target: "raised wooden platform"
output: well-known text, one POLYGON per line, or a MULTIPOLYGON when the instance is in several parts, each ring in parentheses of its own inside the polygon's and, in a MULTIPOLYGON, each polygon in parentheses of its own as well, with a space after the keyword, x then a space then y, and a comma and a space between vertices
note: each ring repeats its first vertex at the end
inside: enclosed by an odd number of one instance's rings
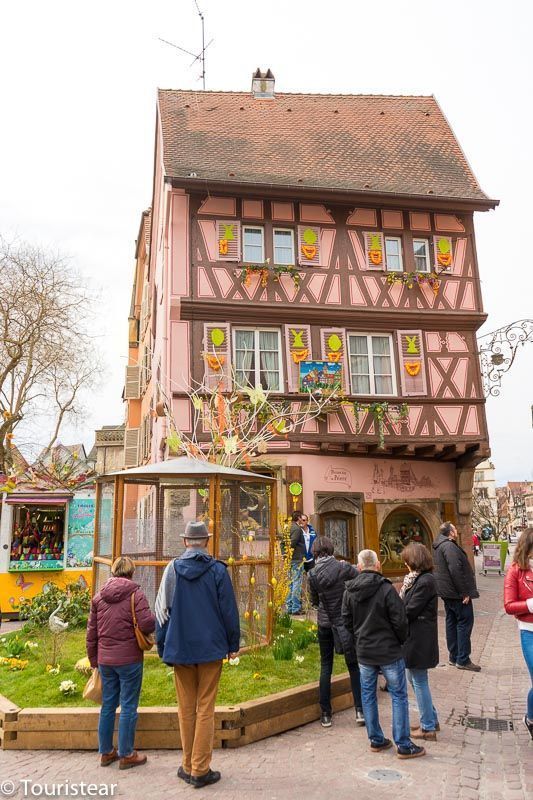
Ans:
MULTIPOLYGON (((217 706, 215 714, 215 747, 230 748, 240 747, 313 721, 320 718, 320 708, 318 704, 318 681, 234 706, 217 706)), ((96 750, 99 708, 19 708, 0 694, 0 749, 25 750, 96 750)), ((135 746, 140 749, 177 749, 181 747, 176 707, 140 707, 135 746)), ((334 711, 345 710, 353 705, 349 676, 345 674, 332 678, 332 703, 334 711)))

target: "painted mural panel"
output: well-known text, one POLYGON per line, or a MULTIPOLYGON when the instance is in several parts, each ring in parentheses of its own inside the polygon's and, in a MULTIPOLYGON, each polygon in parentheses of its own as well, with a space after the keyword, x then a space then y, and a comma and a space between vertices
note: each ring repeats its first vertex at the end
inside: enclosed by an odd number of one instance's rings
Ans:
POLYGON ((378 499, 389 500, 430 499, 445 495, 453 495, 455 491, 454 473, 456 465, 385 459, 335 457, 331 458, 311 455, 302 456, 288 454, 287 465, 303 466, 304 506, 312 508, 314 491, 362 492, 367 502, 378 499))
POLYGON ((91 498, 75 498, 69 503, 68 524, 67 557, 66 566, 70 568, 87 568, 92 566, 93 558, 94 534, 95 500, 91 498))

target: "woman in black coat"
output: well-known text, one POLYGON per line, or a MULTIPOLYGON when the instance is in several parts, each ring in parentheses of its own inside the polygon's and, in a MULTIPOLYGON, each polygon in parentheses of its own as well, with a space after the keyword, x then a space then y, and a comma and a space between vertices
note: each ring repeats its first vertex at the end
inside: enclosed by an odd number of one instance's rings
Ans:
POLYGON ((413 688, 420 716, 420 726, 412 728, 412 738, 436 741, 436 733, 440 728, 436 709, 433 704, 428 678, 428 670, 437 666, 439 660, 437 615, 438 601, 436 582, 432 574, 433 564, 430 552, 423 544, 412 542, 402 552, 401 556, 409 571, 404 580, 400 595, 404 602, 409 625, 409 635, 404 647, 404 655, 407 671, 407 677, 413 688))

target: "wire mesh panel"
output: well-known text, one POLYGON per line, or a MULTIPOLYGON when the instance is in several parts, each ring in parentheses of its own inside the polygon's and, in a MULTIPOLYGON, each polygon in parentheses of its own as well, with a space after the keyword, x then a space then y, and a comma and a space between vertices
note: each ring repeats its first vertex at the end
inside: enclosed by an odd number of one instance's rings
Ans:
POLYGON ((209 479, 196 479, 194 480, 181 480, 170 485, 164 483, 161 487, 159 511, 161 522, 161 533, 159 544, 160 557, 167 559, 174 558, 183 552, 184 545, 182 536, 189 522, 203 521, 209 529, 211 520, 209 518, 209 479))
POLYGON ((269 484, 245 482, 221 481, 220 528, 218 534, 218 554, 221 559, 231 558, 237 561, 243 559, 269 559, 269 535, 271 496, 271 488, 269 484))
POLYGON ((155 566, 144 566, 138 565, 133 576, 133 580, 140 585, 146 596, 152 611, 154 608, 156 595, 164 568, 155 566))
POLYGON ((121 553, 137 560, 156 560, 157 556, 156 551, 157 506, 158 488, 157 483, 130 483, 126 482, 124 488, 124 499, 121 553))
POLYGON ((100 492, 101 490, 98 517, 98 530, 97 545, 95 555, 105 557, 111 558, 112 554, 113 530, 114 500, 114 482, 101 483, 100 492))
POLYGON ((110 577, 111 571, 110 565, 106 564, 99 563, 95 563, 94 567, 95 567, 94 577, 93 594, 95 594, 100 591, 103 586, 109 577, 110 577))
POLYGON ((252 646, 265 643, 267 634, 267 623, 268 603, 271 598, 271 592, 268 580, 269 564, 233 564, 229 566, 230 573, 238 605, 241 624, 241 646, 252 646))

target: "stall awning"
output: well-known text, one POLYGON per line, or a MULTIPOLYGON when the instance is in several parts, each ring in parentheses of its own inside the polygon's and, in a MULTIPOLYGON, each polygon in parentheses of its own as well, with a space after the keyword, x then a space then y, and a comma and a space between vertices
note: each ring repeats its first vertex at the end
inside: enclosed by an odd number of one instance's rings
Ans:
POLYGON ((72 494, 60 496, 43 494, 37 495, 11 494, 6 497, 5 501, 7 504, 51 506, 62 505, 66 505, 73 496, 72 494))

